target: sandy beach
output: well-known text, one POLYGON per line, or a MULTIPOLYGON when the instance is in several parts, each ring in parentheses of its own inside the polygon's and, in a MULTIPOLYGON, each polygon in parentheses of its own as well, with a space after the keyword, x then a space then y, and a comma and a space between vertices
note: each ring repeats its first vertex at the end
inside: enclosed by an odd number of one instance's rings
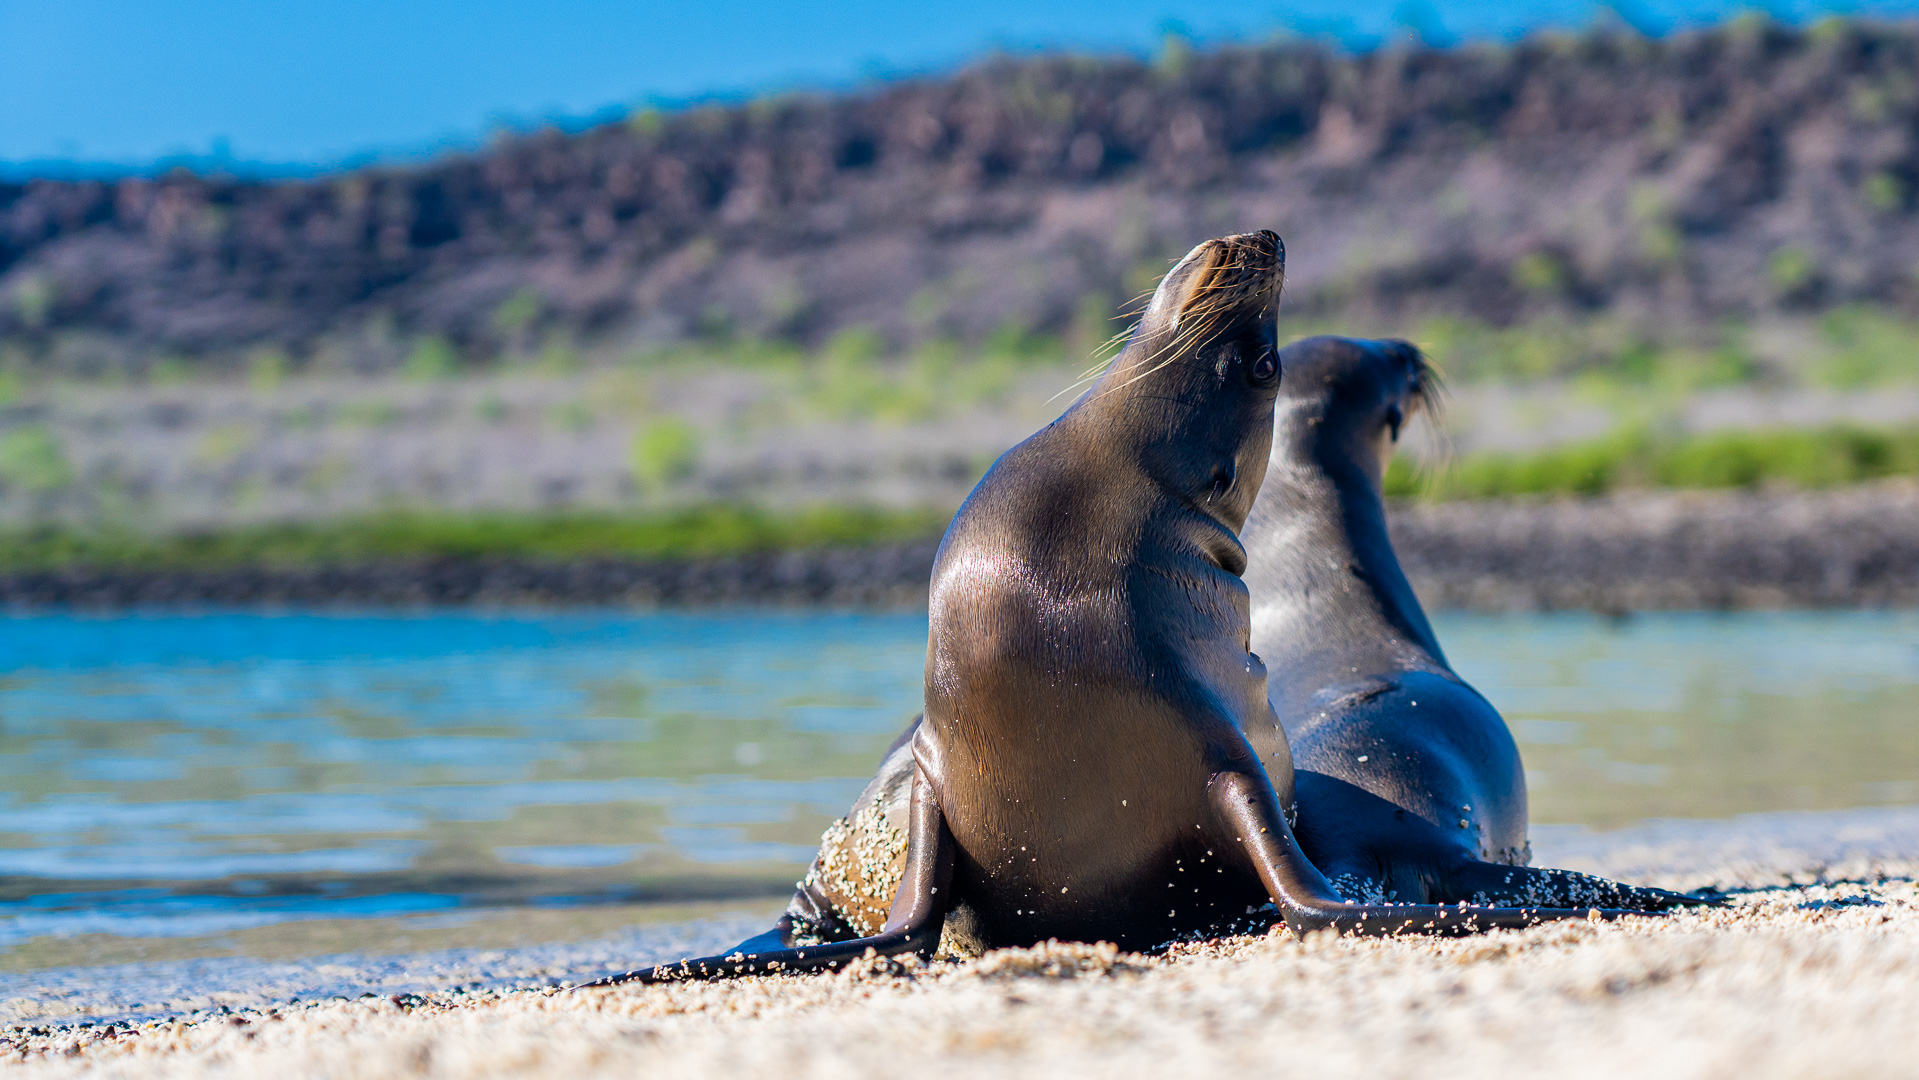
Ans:
POLYGON ((1541 829, 1542 862, 1610 872, 1653 884, 1729 889, 1728 908, 1603 924, 1580 921, 1456 940, 1299 938, 1285 931, 1176 946, 1157 956, 1128 955, 1100 945, 1049 945, 930 965, 876 961, 839 974, 750 979, 720 984, 580 990, 543 984, 273 1001, 77 1026, 76 1019, 14 1019, 0 1048, 19 1075, 481 1077, 684 1075, 809 1077, 1285 1074, 1289 1068, 1372 1076, 1908 1076, 1919 1056, 1919 810, 1897 808, 1651 824, 1610 833, 1541 829))

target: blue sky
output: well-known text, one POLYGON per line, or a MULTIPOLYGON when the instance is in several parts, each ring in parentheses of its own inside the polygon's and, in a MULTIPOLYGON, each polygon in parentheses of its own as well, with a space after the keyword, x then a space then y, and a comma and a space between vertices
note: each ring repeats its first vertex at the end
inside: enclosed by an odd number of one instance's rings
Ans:
MULTIPOLYGON (((1541 25, 1585 26, 1598 8, 1591 0, 1309 0, 1213 2, 1194 0, 980 0, 970 4, 849 2, 811 7, 768 0, 700 0, 674 3, 586 0, 0 0, 0 167, 11 173, 67 171, 71 164, 141 167, 169 158, 227 159, 244 168, 304 169, 375 157, 409 157, 482 141, 493 128, 590 117, 635 104, 799 87, 842 87, 876 77, 946 68, 992 48, 1147 52, 1175 24, 1201 40, 1258 40, 1283 31, 1331 37, 1358 48, 1418 26, 1440 38, 1512 38, 1541 25)), ((1637 24, 1656 30, 1714 21, 1752 5, 1710 0, 1632 0, 1617 5, 1637 24)), ((1835 5, 1781 0, 1766 6, 1777 17, 1803 21, 1835 5)), ((1919 0, 1846 4, 1841 10, 1888 14, 1919 14, 1919 0)))

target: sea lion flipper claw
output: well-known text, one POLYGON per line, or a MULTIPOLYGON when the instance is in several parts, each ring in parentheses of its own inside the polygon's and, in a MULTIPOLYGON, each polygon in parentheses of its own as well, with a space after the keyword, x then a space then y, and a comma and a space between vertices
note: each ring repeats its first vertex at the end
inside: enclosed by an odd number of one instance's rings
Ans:
POLYGON ((607 977, 584 984, 581 988, 599 988, 628 982, 659 983, 837 968, 872 953, 887 957, 912 952, 928 958, 937 949, 952 894, 950 887, 956 847, 924 768, 918 768, 914 778, 905 872, 884 928, 876 935, 814 946, 799 946, 754 953, 738 948, 724 955, 689 959, 607 977))

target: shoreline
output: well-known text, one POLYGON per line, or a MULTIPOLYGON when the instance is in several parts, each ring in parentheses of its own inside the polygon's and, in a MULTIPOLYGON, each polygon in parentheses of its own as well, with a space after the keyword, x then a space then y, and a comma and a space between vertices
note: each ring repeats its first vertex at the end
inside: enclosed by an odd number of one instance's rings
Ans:
POLYGON ((24 1074, 57 1076, 350 1075, 365 1077, 619 1075, 881 1076, 1218 1075, 1291 1066, 1345 1074, 1448 1076, 1609 1076, 1649 1070, 1675 1076, 1903 1075, 1919 1040, 1919 807, 1889 807, 1653 822, 1602 833, 1571 827, 1541 829, 1540 860, 1672 887, 1718 886, 1731 894, 1731 907, 1607 923, 1576 921, 1455 939, 1298 937, 1285 930, 1176 945, 1158 954, 1122 954, 1109 946, 1048 943, 957 962, 871 962, 840 973, 574 992, 566 987, 603 970, 734 937, 753 920, 736 918, 629 930, 571 944, 389 956, 327 955, 302 962, 226 960, 83 969, 3 979, 15 1007, 53 996, 61 1008, 14 1009, 0 1035, 0 1061, 24 1074))
MULTIPOLYGON (((1640 610, 1919 606, 1919 481, 1891 480, 1830 490, 1634 491, 1584 499, 1540 498, 1477 502, 1394 504, 1388 518, 1400 559, 1422 600, 1433 609, 1500 611, 1587 609, 1611 614, 1640 610)), ((335 565, 177 568, 90 567, 0 572, 0 610, 372 605, 400 607, 585 605, 645 608, 724 606, 809 606, 907 610, 923 608, 937 542, 756 552, 707 558, 587 557, 565 560, 502 556, 405 558, 335 565)))
POLYGON ((1587 609, 1611 614, 1642 610, 1919 606, 1919 481, 1889 480, 1826 490, 1680 490, 1624 492, 1591 498, 1405 504, 1390 511, 1390 528, 1403 565, 1424 603, 1436 609, 1497 610, 1587 609))
MULTIPOLYGON (((317 1001, 372 992, 443 993, 457 989, 533 989, 591 980, 612 970, 675 959, 686 951, 716 951, 764 927, 791 891, 787 889, 696 900, 670 899, 622 905, 637 912, 684 910, 680 919, 643 918, 610 935, 513 945, 483 944, 423 951, 367 946, 343 953, 210 955, 82 963, 0 971, 0 1036, 9 1028, 166 1019, 201 1010, 266 1008, 290 998, 317 1001)), ((1811 811, 1767 811, 1722 818, 1651 819, 1615 828, 1533 824, 1534 865, 1558 867, 1678 891, 1706 889, 1733 895, 1815 887, 1828 888, 1919 879, 1919 804, 1811 811)))

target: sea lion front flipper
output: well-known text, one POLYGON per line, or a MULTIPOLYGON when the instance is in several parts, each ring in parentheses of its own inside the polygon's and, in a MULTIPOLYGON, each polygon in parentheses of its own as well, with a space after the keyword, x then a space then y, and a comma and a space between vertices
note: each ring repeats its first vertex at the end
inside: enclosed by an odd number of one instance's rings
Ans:
POLYGON ((1350 903, 1341 899, 1322 873, 1306 858, 1284 816, 1268 779, 1241 771, 1221 771, 1208 784, 1208 795, 1224 836, 1236 842, 1290 928, 1299 934, 1329 927, 1344 935, 1385 936, 1400 934, 1469 934, 1496 928, 1522 928, 1553 920, 1596 917, 1608 919, 1647 913, 1606 908, 1511 908, 1404 904, 1371 905, 1350 903))
MULTIPOLYGON (((737 949, 728 955, 688 959, 598 979, 581 987, 602 987, 627 982, 657 983, 836 968, 871 953, 887 956, 911 952, 929 958, 937 948, 953 893, 950 888, 955 854, 954 841, 923 768, 914 777, 905 872, 885 926, 877 935, 814 946, 780 948, 754 953, 737 949)), ((773 939, 782 932, 779 927, 744 944, 773 939)))
POLYGON ((1597 907, 1647 912, 1686 906, 1723 906, 1723 901, 1687 895, 1656 888, 1638 886, 1568 870, 1507 865, 1471 860, 1448 868, 1435 879, 1433 900, 1442 903, 1467 903, 1492 906, 1597 907))

